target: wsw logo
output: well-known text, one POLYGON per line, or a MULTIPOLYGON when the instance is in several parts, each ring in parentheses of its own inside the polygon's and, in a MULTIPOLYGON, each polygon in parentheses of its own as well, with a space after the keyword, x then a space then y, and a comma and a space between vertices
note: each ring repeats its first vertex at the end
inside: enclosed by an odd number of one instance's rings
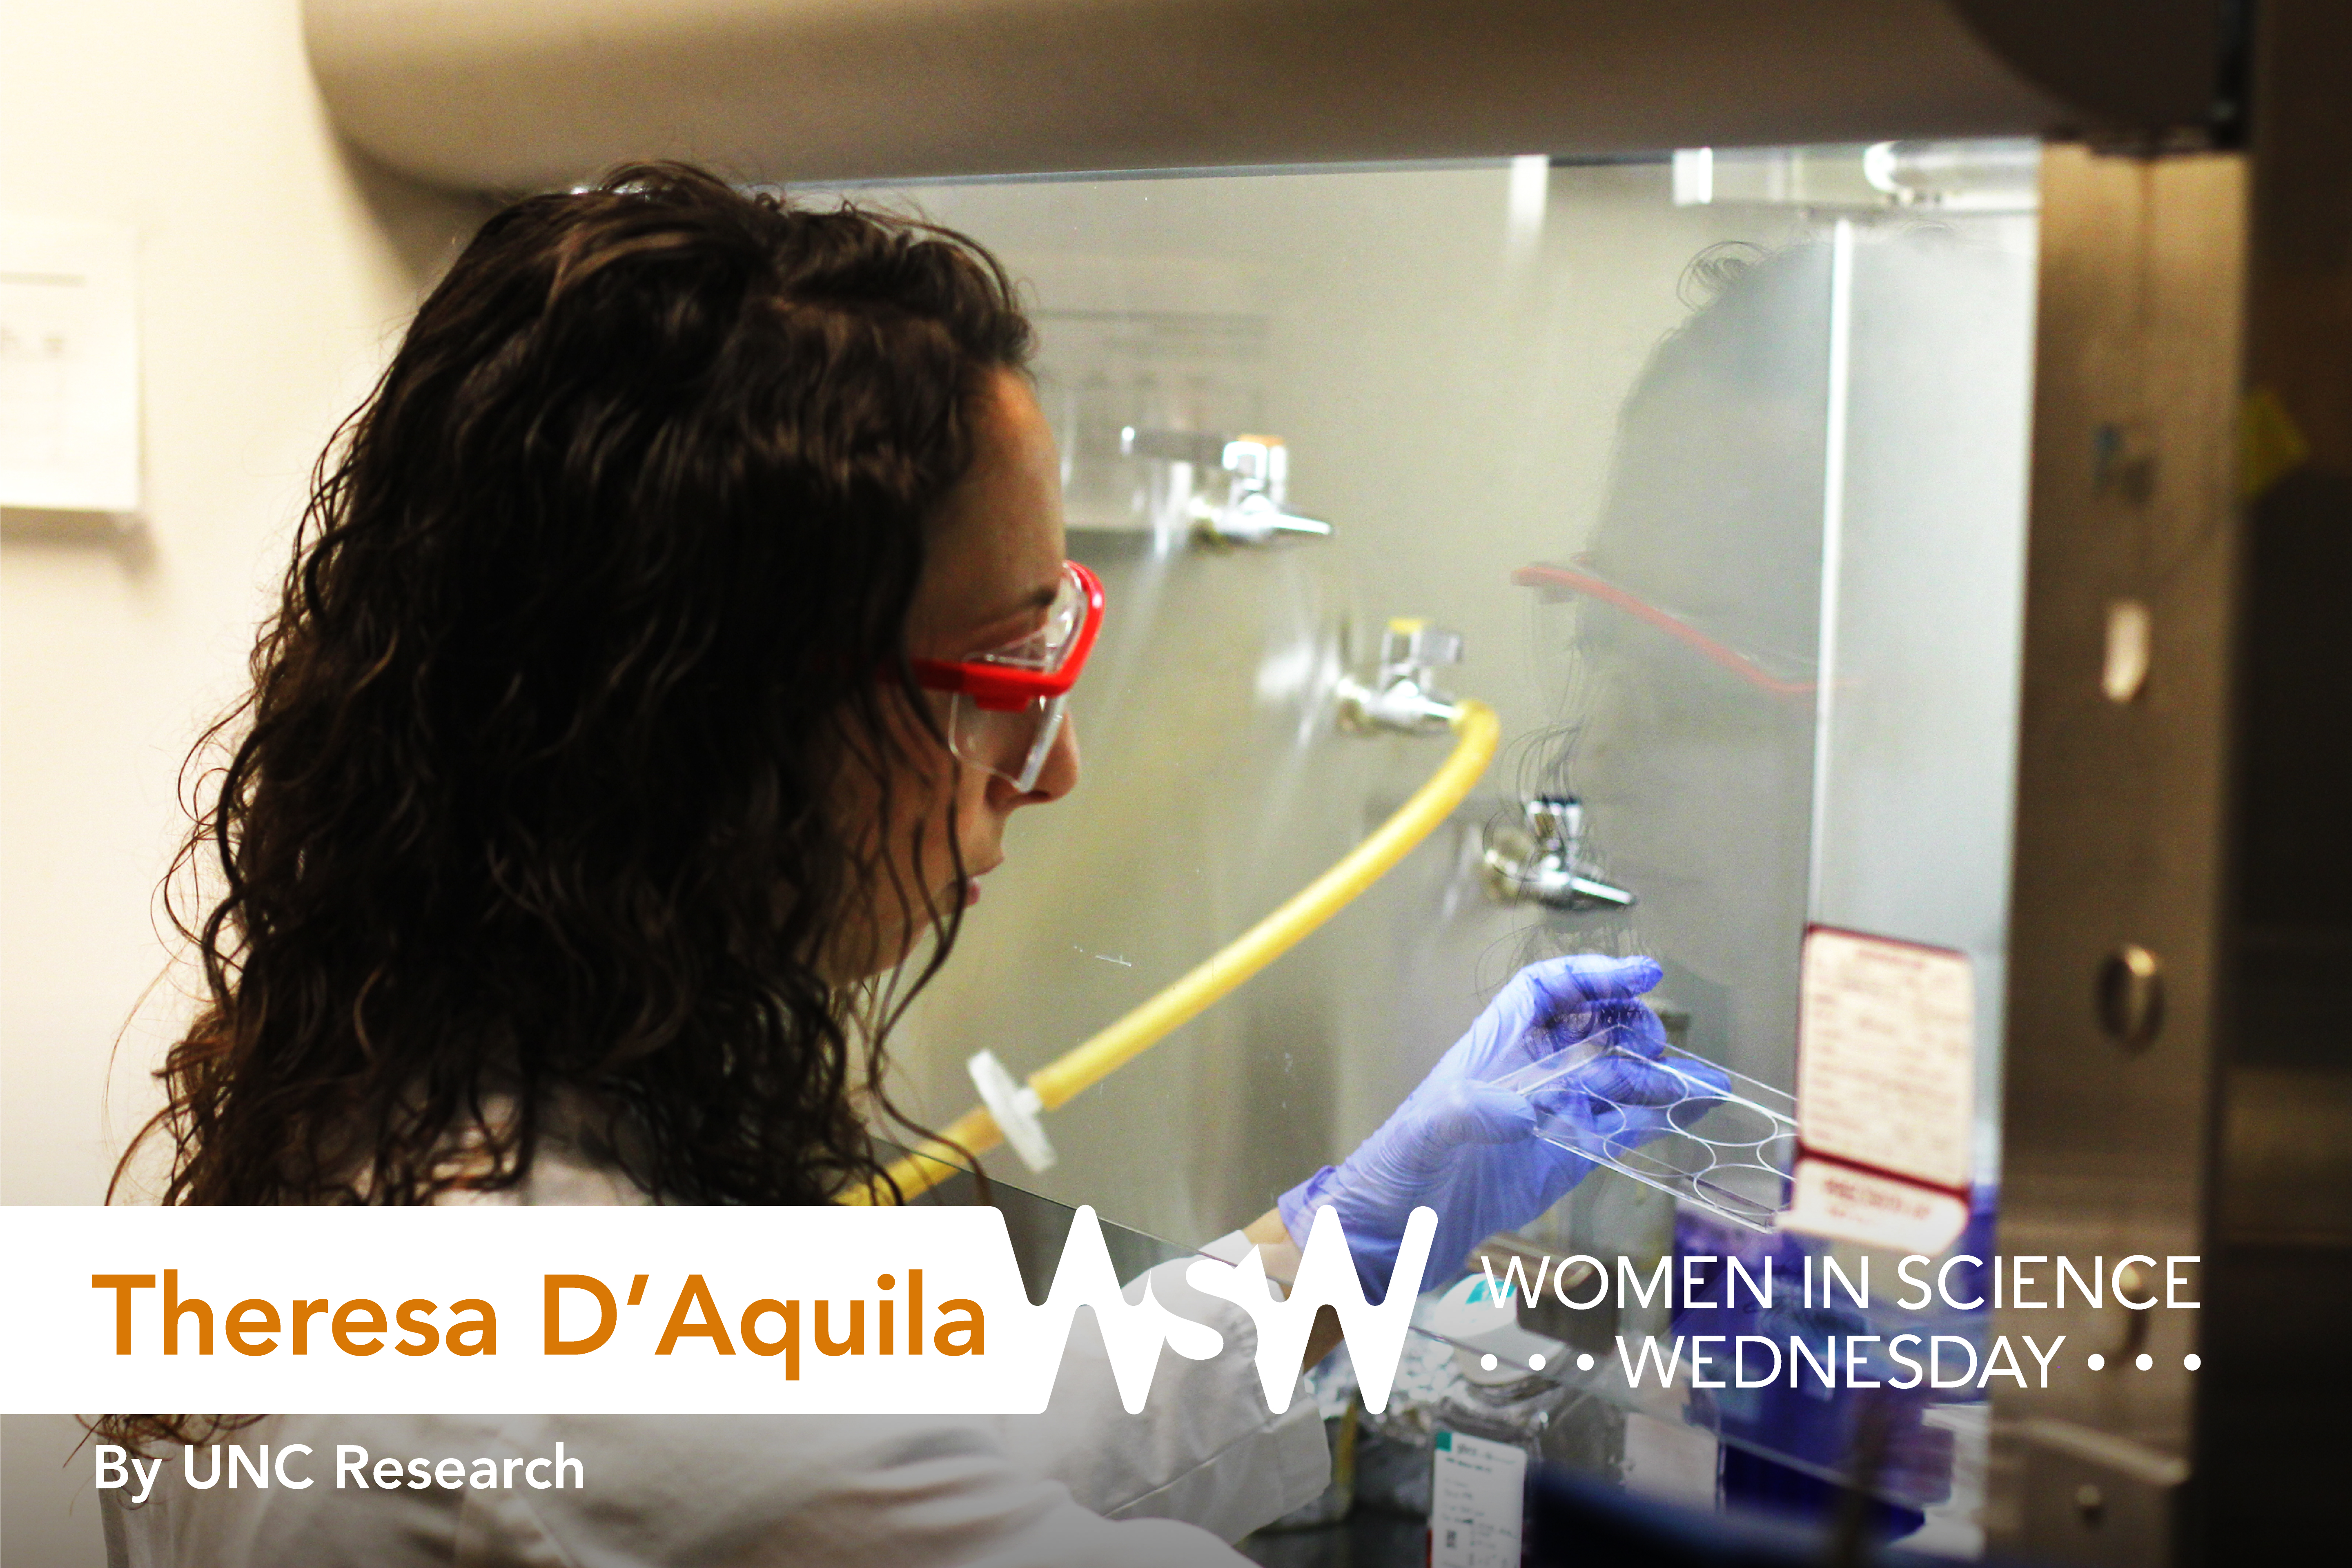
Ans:
MULTIPOLYGON (((1336 1211, 1325 1207, 1316 1215, 1297 1277, 1285 1300, 1276 1300, 1256 1249, 1248 1249, 1238 1265, 1205 1258, 1188 1265, 1184 1279, 1194 1289, 1237 1304, 1253 1321, 1256 1332, 1256 1362, 1268 1407, 1276 1414, 1287 1409, 1317 1313, 1328 1304, 1340 1320, 1366 1409, 1375 1415, 1384 1410, 1410 1323, 1436 1222, 1434 1212, 1423 1206, 1411 1215, 1384 1301, 1367 1302, 1336 1211)), ((1094 1309, 1123 1402, 1130 1414, 1142 1410, 1162 1343, 1185 1359, 1206 1360, 1225 1349, 1219 1332, 1168 1309, 1147 1287, 1140 1300, 1130 1305, 1122 1293, 1094 1209, 1084 1205, 1076 1211, 1047 1301, 1034 1311, 1058 1316, 1065 1334, 1069 1317, 1080 1304, 1094 1309)))

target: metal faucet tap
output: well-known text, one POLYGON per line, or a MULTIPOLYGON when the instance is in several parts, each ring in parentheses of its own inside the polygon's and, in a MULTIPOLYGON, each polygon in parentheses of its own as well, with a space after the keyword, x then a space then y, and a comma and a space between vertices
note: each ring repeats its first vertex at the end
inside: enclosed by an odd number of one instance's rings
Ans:
POLYGON ((1329 537, 1331 524, 1286 510, 1287 446, 1279 436, 1246 435, 1233 437, 1185 431, 1127 427, 1121 430, 1121 454, 1223 470, 1229 478, 1226 497, 1220 504, 1195 493, 1185 506, 1197 541, 1220 547, 1264 545, 1286 539, 1329 537))
POLYGON ((1624 909, 1637 902, 1633 892, 1583 875, 1580 868, 1583 815, 1580 800, 1566 796, 1536 796, 1525 802, 1526 828, 1507 827, 1491 832, 1483 858, 1486 885, 1492 897, 1504 903, 1535 902, 1554 910, 1574 912, 1624 909))
POLYGON ((1423 619, 1391 619, 1382 636, 1378 670, 1371 685, 1344 675, 1336 686, 1341 728, 1359 733, 1387 731, 1418 734, 1440 732, 1452 725, 1457 712, 1454 698, 1433 685, 1433 668, 1461 661, 1463 639, 1459 634, 1432 626, 1423 619))

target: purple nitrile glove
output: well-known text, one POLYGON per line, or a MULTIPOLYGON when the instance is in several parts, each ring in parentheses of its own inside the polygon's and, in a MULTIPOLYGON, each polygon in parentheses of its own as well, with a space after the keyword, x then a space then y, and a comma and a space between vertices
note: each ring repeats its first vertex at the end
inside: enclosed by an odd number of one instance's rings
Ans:
MULTIPOLYGON (((1639 996, 1658 984, 1663 972, 1653 958, 1577 954, 1539 962, 1520 970, 1387 1121, 1338 1167, 1328 1167, 1277 1199, 1277 1207, 1291 1237, 1303 1247, 1316 1210, 1327 1205, 1337 1209, 1367 1291, 1385 1297, 1407 1219, 1416 1206, 1428 1205, 1439 1215, 1423 1282, 1449 1278, 1473 1247, 1491 1235, 1525 1225, 1551 1207, 1592 1165, 1571 1149, 1535 1137, 1540 1107, 1498 1081, 1613 1026, 1619 1044, 1653 1058, 1665 1046, 1663 1026, 1639 996)), ((1635 1063, 1623 1056, 1602 1055, 1537 1093, 1543 1105, 1572 1094, 1586 1073, 1613 1091, 1635 1063)))

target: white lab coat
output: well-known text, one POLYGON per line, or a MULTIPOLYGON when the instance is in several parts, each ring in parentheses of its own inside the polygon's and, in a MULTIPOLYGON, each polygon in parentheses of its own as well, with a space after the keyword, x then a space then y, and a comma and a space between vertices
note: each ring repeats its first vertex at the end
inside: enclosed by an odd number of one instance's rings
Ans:
MULTIPOLYGON (((276 1416, 222 1437, 224 1443, 310 1446, 308 1489, 188 1487, 178 1445, 154 1448, 169 1461, 146 1503, 124 1510, 122 1541, 131 1568, 1069 1568, 1081 1564, 1230 1565, 1243 1562, 1225 1543, 1315 1499, 1328 1480, 1328 1454, 1315 1402, 1300 1396, 1282 1417, 1269 1415, 1255 1376, 1254 1328, 1236 1306, 1189 1290, 1180 1260, 1154 1271, 1153 1289, 1179 1311, 1218 1328, 1226 1349, 1204 1363, 1162 1354, 1145 1412, 1126 1414, 1089 1312, 1076 1319, 1049 1411, 1037 1416, 276 1416), (337 1489, 333 1462, 338 1444, 361 1444, 374 1457, 477 1459, 553 1456, 560 1442, 586 1484, 557 1489, 337 1489)), ((610 1173, 567 1160, 560 1150, 539 1160, 524 1189, 488 1201, 535 1203, 644 1202, 643 1195, 610 1173)))

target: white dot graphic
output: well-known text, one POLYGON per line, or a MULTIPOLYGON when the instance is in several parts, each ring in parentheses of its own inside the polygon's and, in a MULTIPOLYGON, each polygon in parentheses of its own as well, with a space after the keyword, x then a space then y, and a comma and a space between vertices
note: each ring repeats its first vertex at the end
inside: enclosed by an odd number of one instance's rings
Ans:
POLYGON ((2194 1373, 2201 1368, 2201 1358, 2199 1354, 2192 1352, 2186 1355, 2183 1362, 2185 1369, 2194 1373))
POLYGON ((1577 1366, 1580 1371, 1589 1372, 1594 1367, 1594 1358, 1589 1353, 1580 1352, 1577 1358, 1577 1366))
POLYGON ((2143 1352, 2136 1357, 2135 1363, 2137 1369, 2144 1372, 2151 1369, 2154 1363, 2152 1355, 2143 1352))
POLYGON ((2104 1355, 2095 1352, 2087 1359, 2088 1369, 2095 1373, 2104 1370, 2105 1363, 2105 1359, 2104 1355))
POLYGON ((1539 1372, 1545 1369, 1547 1363, 1547 1359, 1542 1353, 1533 1353, 1528 1358, 1528 1364, 1530 1370, 1539 1372))
POLYGON ((1496 1370, 1498 1363, 1497 1357, 1492 1353, 1487 1353, 1481 1356, 1479 1364, 1483 1370, 1491 1372, 1496 1370))

